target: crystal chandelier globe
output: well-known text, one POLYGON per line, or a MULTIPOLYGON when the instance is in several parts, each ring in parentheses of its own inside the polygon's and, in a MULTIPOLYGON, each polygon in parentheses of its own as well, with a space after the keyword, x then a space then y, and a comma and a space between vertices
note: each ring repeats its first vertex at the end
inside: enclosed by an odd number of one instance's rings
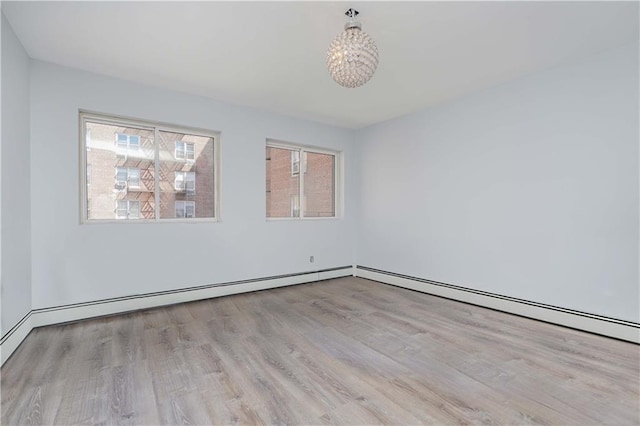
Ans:
POLYGON ((340 85, 349 88, 353 88, 361 86, 371 79, 378 66, 378 49, 372 38, 366 33, 361 30, 361 24, 354 19, 359 12, 350 8, 345 14, 350 18, 345 25, 345 30, 332 41, 327 52, 327 66, 330 74, 334 81, 340 85))

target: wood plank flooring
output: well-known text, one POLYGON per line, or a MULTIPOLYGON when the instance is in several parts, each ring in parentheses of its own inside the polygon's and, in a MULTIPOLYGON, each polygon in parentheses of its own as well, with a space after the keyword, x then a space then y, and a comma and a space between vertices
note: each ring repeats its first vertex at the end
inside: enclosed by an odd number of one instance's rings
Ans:
POLYGON ((636 425, 640 424, 640 346, 356 278, 341 279, 226 297, 34 330, 1 369, 1 424, 350 424, 591 424, 636 425))

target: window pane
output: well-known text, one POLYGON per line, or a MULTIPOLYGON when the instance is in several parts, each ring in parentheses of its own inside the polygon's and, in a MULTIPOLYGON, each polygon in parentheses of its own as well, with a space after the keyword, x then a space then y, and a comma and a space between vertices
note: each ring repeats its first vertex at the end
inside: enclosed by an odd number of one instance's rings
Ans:
POLYGON ((179 171, 174 173, 175 176, 174 181, 174 189, 177 191, 184 190, 184 184, 185 176, 184 172, 179 171))
POLYGON ((300 180, 300 173, 292 173, 292 168, 296 158, 296 152, 299 156, 299 150, 293 150, 270 147, 266 147, 266 180, 268 184, 266 191, 266 214, 268 218, 289 217, 294 217, 295 212, 292 206, 292 197, 299 196, 300 180))
POLYGON ((129 219, 139 219, 140 217, 140 202, 138 201, 129 201, 129 210, 128 215, 129 219))
POLYGON ((151 219, 155 218, 154 209, 154 158, 155 154, 153 134, 153 130, 99 123, 86 120, 86 152, 87 164, 91 164, 91 184, 86 186, 87 200, 91 198, 91 219, 124 219, 131 218, 127 201, 137 201, 137 218, 151 219), (137 188, 132 188, 130 170, 134 170, 134 183, 137 171, 137 188), (132 150, 130 144, 131 140, 135 141, 132 150))
POLYGON ((310 152, 304 152, 303 159, 304 186, 303 217, 335 217, 335 156, 333 155, 310 152))
POLYGON ((191 160, 195 159, 195 148, 194 144, 190 143, 186 144, 186 158, 191 160))
POLYGON ((128 145, 128 143, 125 135, 120 135, 125 138, 124 140, 118 139, 117 144, 117 154, 121 156, 123 156, 127 155, 128 145))
POLYGON ((122 219, 126 219, 127 217, 128 205, 126 200, 119 200, 117 201, 116 210, 116 218, 122 219))
POLYGON ((195 192, 196 188, 195 173, 192 172, 188 172, 186 176, 186 181, 185 190, 189 192, 195 192))
POLYGON ((291 151, 291 171, 292 175, 294 175, 299 174, 300 170, 300 151, 296 150, 297 151, 291 151))
POLYGON ((164 131, 158 131, 159 136, 160 218, 179 218, 183 217, 214 218, 214 140, 210 137, 164 131), (188 211, 186 205, 190 205, 192 210, 188 211), (188 154, 191 148, 193 154, 188 154))
POLYGON ((127 172, 127 168, 120 167, 116 167, 116 183, 118 184, 120 183, 125 184, 127 180, 128 173, 127 172))
POLYGON ((193 218, 195 214, 195 202, 186 202, 185 205, 185 217, 189 218, 193 218))
POLYGON ((176 141, 175 144, 175 151, 174 155, 176 159, 184 159, 185 157, 185 151, 184 142, 180 141, 176 141))
POLYGON ((129 148, 133 150, 135 150, 139 149, 140 140, 139 136, 135 135, 130 135, 129 138, 129 148))
POLYGON ((176 201, 175 204, 175 217, 178 218, 184 218, 185 214, 185 202, 183 201, 176 201))
POLYGON ((139 188, 140 184, 140 170, 136 168, 131 168, 129 169, 128 170, 128 183, 129 187, 134 188, 139 188))

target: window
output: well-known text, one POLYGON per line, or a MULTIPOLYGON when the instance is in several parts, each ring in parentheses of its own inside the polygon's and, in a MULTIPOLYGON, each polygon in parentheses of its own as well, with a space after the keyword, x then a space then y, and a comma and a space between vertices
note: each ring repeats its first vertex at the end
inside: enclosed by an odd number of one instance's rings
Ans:
POLYGON ((267 141, 266 154, 266 218, 301 218, 336 217, 338 178, 337 167, 340 154, 336 152, 285 144, 273 141, 267 141))
POLYGON ((132 151, 138 151, 140 148, 140 136, 122 133, 116 133, 116 141, 117 153, 121 155, 126 155, 132 151))
POLYGON ((291 206, 290 217, 298 217, 300 216, 300 212, 299 195, 292 195, 291 198, 291 206))
POLYGON ((175 216, 178 218, 191 218, 195 217, 195 201, 175 201, 175 216))
POLYGON ((196 176, 195 172, 191 172, 175 171, 174 187, 176 191, 180 191, 195 192, 196 184, 195 185, 196 180, 196 176))
POLYGON ((195 145, 196 144, 182 141, 175 141, 175 148, 174 155, 176 159, 180 159, 193 160, 195 159, 195 145))
POLYGON ((140 219, 140 201, 134 200, 118 200, 116 206, 116 219, 140 219))
POLYGON ((140 169, 136 168, 128 168, 128 184, 130 188, 139 188, 140 186, 140 169))
POLYGON ((167 219, 216 219, 218 206, 217 200, 218 170, 218 133, 144 121, 80 112, 82 154, 81 181, 82 222, 112 221, 118 219, 137 219, 141 221, 159 221, 167 219), (197 191, 198 210, 194 209, 197 191))
POLYGON ((291 151, 291 172, 292 176, 295 176, 299 174, 300 170, 300 151, 298 150, 293 150, 295 151, 291 151))
POLYGON ((117 189, 134 188, 140 188, 140 169, 136 168, 116 167, 116 179, 115 185, 117 189))

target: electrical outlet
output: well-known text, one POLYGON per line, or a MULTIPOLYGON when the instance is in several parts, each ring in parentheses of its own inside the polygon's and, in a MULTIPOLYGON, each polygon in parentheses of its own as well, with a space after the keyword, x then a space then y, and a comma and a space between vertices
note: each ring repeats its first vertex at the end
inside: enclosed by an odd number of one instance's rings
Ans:
POLYGON ((309 258, 309 262, 312 263, 314 262, 314 257, 312 254, 309 258))

